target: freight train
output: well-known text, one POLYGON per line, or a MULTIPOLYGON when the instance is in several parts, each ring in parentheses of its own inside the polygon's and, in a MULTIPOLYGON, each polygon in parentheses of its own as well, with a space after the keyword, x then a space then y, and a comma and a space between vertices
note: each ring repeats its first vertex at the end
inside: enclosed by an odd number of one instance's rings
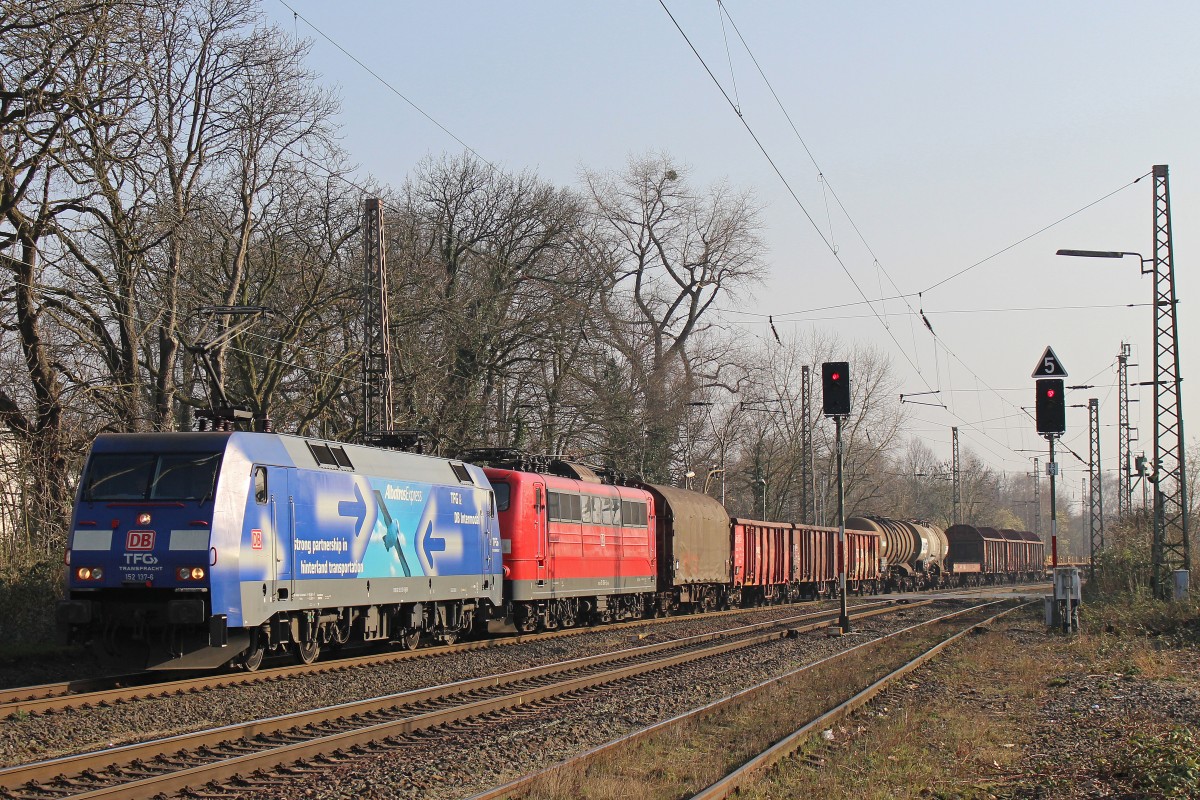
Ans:
MULTIPOLYGON (((348 642, 389 642, 405 648, 487 632, 521 632, 818 597, 836 591, 838 572, 837 528, 733 518, 719 502, 704 494, 605 475, 570 461, 532 458, 511 452, 479 451, 458 460, 273 433, 196 432, 100 435, 94 442, 79 484, 67 552, 67 596, 58 606, 58 619, 74 639, 100 643, 112 652, 144 647, 149 669, 208 669, 230 664, 254 671, 268 654, 287 654, 304 663, 348 642)), ((848 520, 845 553, 848 591, 861 592, 1014 581, 1040 574, 1044 549, 1032 534, 959 525, 945 532, 935 526, 873 517, 848 520)))

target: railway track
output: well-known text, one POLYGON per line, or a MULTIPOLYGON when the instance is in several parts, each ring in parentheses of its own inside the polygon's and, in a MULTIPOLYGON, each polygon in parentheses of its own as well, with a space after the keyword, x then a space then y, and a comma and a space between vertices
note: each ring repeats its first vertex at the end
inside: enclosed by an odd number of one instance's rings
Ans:
MULTIPOLYGON (((206 691, 221 687, 267 683, 314 675, 333 675, 362 667, 424 659, 452 653, 481 650, 586 634, 600 630, 636 629, 667 624, 676 620, 695 619, 691 614, 676 617, 622 622, 599 627, 584 627, 467 642, 451 645, 348 657, 306 665, 288 665, 251 672, 230 672, 164 680, 164 673, 145 672, 0 690, 0 720, 15 715, 51 714, 73 709, 84 709, 154 698, 167 697, 206 691)), ((796 606, 770 606, 762 610, 738 609, 707 614, 705 618, 712 619, 754 613, 777 613, 796 606)), ((918 596, 909 595, 895 598, 912 604, 918 596)), ((874 598, 867 603, 879 602, 874 598)))
POLYGON ((761 771, 796 753, 803 748, 811 736, 843 719, 853 712, 869 703, 895 682, 934 658, 953 643, 985 624, 992 622, 1023 606, 1018 605, 1003 609, 984 620, 967 624, 962 629, 908 661, 845 701, 797 729, 783 739, 744 763, 724 778, 712 784, 694 795, 690 800, 722 800, 736 794, 761 771))
MULTIPOLYGON (((751 647, 836 623, 837 609, 744 625, 733 629, 572 660, 346 704, 0 770, 0 797, 36 800, 54 797, 116 798, 153 796, 263 771, 304 769, 305 761, 401 738, 432 728, 507 713, 518 713, 604 685, 688 662, 751 647)), ((915 606, 879 602, 857 607, 856 619, 915 606)), ((295 779, 282 772, 261 779, 269 784, 295 779)))
MULTIPOLYGON (((112 705, 135 700, 184 694, 221 687, 271 682, 309 675, 334 674, 359 667, 407 661, 451 653, 493 648, 584 634, 598 630, 613 630, 654 626, 694 617, 689 614, 676 617, 621 622, 599 627, 584 627, 468 642, 452 645, 347 657, 303 665, 290 665, 269 668, 250 673, 240 672, 208 674, 180 679, 163 672, 139 672, 30 686, 0 689, 0 720, 15 715, 56 713, 71 709, 112 705)), ((919 594, 901 593, 878 596, 874 599, 912 603, 921 598, 961 597, 967 599, 997 593, 1025 594, 1043 592, 1050 588, 1050 584, 1027 585, 950 590, 919 594)), ((743 608, 706 614, 706 618, 718 618, 755 612, 743 608)), ((767 612, 785 609, 790 606, 770 606, 767 612)))
MULTIPOLYGON (((997 600, 930 619, 843 651, 709 704, 634 732, 542 770, 472 796, 469 800, 498 800, 502 798, 542 798, 570 791, 570 779, 563 775, 587 775, 601 782, 614 780, 613 774, 592 772, 592 766, 606 762, 620 764, 627 754, 649 739, 661 737, 677 745, 676 733, 717 715, 733 712, 741 704, 761 702, 764 695, 804 675, 835 664, 858 652, 937 626, 944 626, 965 617, 954 633, 945 637, 843 701, 823 711, 738 766, 722 778, 697 792, 682 791, 679 785, 646 787, 646 791, 669 796, 682 794, 696 800, 719 800, 733 796, 762 770, 800 751, 812 737, 868 703, 896 681, 926 663, 963 636, 1022 607, 1007 601, 997 600)), ((719 725, 721 739, 726 740, 739 732, 725 719, 719 725)), ((638 774, 655 774, 654 764, 638 764, 638 774)), ((674 776, 672 770, 663 768, 662 773, 674 776)), ((654 745, 640 750, 655 752, 654 745)), ((669 754, 673 749, 666 745, 663 750, 669 754)), ((613 771, 619 776, 620 766, 613 771)))

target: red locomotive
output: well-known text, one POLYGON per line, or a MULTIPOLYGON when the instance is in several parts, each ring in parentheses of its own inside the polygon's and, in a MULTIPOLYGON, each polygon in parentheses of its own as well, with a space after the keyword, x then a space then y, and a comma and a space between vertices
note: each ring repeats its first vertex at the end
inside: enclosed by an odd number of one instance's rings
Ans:
POLYGON ((602 483, 591 470, 581 465, 557 461, 559 474, 486 467, 484 471, 496 492, 506 596, 511 608, 512 626, 521 631, 567 627, 594 621, 603 622, 643 616, 646 597, 656 590, 655 502, 653 496, 643 489, 602 483))

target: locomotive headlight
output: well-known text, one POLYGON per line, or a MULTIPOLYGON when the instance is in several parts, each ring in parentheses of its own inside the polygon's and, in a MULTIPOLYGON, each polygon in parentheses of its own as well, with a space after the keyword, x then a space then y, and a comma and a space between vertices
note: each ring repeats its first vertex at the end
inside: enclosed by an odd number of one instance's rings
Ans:
POLYGON ((101 568, 97 567, 92 570, 92 580, 101 580, 103 576, 103 572, 101 568))
POLYGON ((151 521, 151 515, 148 513, 143 513, 138 515, 136 519, 139 526, 148 526, 151 521))
POLYGON ((177 570, 177 579, 183 581, 188 580, 192 571, 187 567, 182 567, 177 570))
POLYGON ((205 575, 205 570, 200 567, 195 567, 191 569, 190 574, 191 579, 196 580, 202 580, 205 575))
POLYGON ((85 567, 80 567, 76 572, 76 577, 80 580, 90 580, 92 576, 92 569, 85 567))

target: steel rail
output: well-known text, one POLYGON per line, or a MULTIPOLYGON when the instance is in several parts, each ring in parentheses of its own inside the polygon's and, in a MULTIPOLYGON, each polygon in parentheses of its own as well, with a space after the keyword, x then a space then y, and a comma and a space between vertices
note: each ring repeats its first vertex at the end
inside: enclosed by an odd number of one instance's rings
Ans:
MULTIPOLYGON (((350 657, 306 665, 288 665, 250 672, 226 673, 166 681, 153 679, 163 673, 143 672, 0 690, 0 720, 16 714, 55 713, 69 709, 186 694, 220 687, 264 683, 315 674, 332 674, 357 668, 440 656, 452 653, 480 650, 592 633, 667 624, 673 621, 695 618, 693 614, 666 618, 630 620, 598 626, 581 627, 431 647, 350 657)), ((703 615, 710 619, 739 614, 754 613, 756 609, 739 608, 703 615)), ((786 606, 772 606, 768 609, 779 609, 786 606)))
MULTIPOLYGON (((679 725, 709 716, 768 688, 792 679, 803 673, 828 664, 853 653, 930 625, 937 624, 1008 600, 997 600, 963 609, 912 625, 881 637, 868 641, 765 681, 710 703, 618 738, 534 773, 527 774, 508 783, 471 796, 468 800, 497 800, 501 798, 518 797, 536 782, 559 771, 578 768, 602 756, 679 725)), ((966 632, 986 623, 973 623, 966 632)), ((1015 606, 1006 610, 1000 616, 1022 606, 1015 606)), ((853 619, 866 615, 857 615, 853 619)))
POLYGON ((152 682, 161 680, 160 676, 150 673, 141 672, 122 675, 94 677, 61 682, 0 689, 0 719, 21 708, 17 707, 23 702, 108 690, 123 685, 132 685, 140 679, 147 679, 152 682), (12 711, 8 710, 10 706, 14 707, 12 711))
MULTIPOLYGON (((8 793, 35 792, 38 785, 47 784, 44 795, 74 788, 84 797, 141 797, 191 786, 200 774, 214 781, 240 774, 252 763, 255 769, 267 769, 332 750, 513 707, 692 660, 760 644, 789 636, 797 621, 812 620, 802 629, 814 629, 831 624, 836 618, 836 609, 771 621, 547 665, 267 719, 0 770, 0 786, 8 793), (301 728, 326 724, 353 725, 352 719, 429 702, 444 704, 453 696, 469 698, 472 693, 544 679, 550 676, 649 657, 666 652, 666 656, 647 663, 626 665, 544 686, 522 687, 512 694, 430 711, 332 734, 316 731, 300 732, 301 728), (260 752, 226 758, 213 754, 214 761, 162 775, 88 791, 83 779, 118 780, 118 775, 99 776, 116 763, 138 765, 141 772, 154 768, 151 763, 170 753, 177 760, 184 751, 191 753, 233 742, 259 748, 260 752), (281 747, 262 741, 272 738, 293 742, 281 747), (759 633, 770 628, 782 628, 774 633, 759 633), (748 637, 708 646, 735 637, 748 637), (311 740, 294 743, 297 736, 311 740)), ((905 607, 882 602, 861 616, 892 612, 905 607)))

